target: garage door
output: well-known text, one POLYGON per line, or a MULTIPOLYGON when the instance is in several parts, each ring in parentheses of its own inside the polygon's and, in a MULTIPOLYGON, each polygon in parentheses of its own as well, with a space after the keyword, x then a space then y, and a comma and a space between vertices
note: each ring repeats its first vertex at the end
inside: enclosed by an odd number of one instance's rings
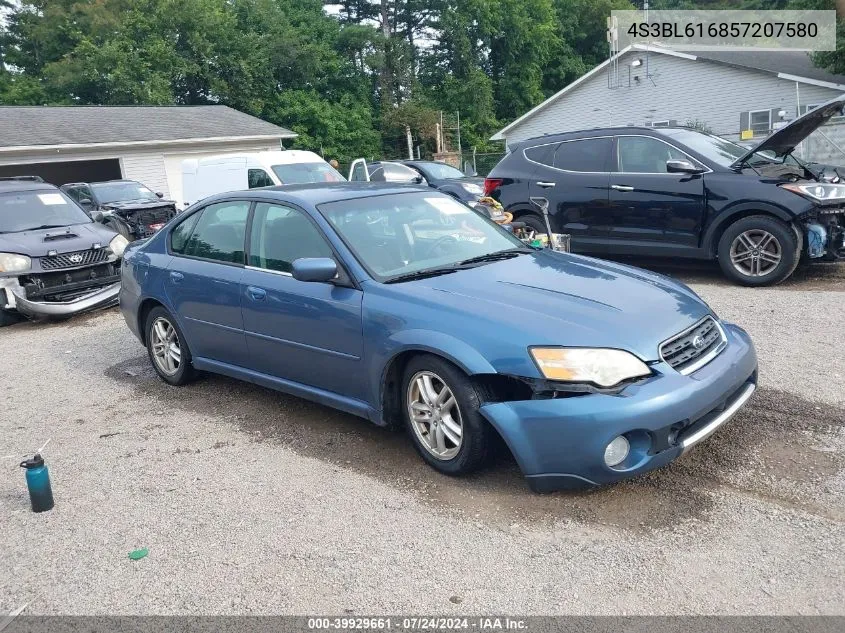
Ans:
POLYGON ((52 162, 6 165, 0 165, 0 177, 27 175, 39 176, 47 182, 58 186, 72 182, 93 182, 117 179, 122 177, 119 159, 104 159, 100 160, 52 162))

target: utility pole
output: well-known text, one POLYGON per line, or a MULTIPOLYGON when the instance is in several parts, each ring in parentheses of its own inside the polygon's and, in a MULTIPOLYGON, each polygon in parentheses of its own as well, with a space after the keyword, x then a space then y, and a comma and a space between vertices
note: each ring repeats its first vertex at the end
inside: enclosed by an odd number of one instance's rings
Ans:
POLYGON ((460 123, 460 112, 458 109, 457 114, 457 137, 458 149, 458 153, 462 156, 461 134, 460 123))
POLYGON ((413 140, 410 125, 406 125, 405 128, 407 143, 408 156, 409 160, 414 160, 413 144, 413 140))

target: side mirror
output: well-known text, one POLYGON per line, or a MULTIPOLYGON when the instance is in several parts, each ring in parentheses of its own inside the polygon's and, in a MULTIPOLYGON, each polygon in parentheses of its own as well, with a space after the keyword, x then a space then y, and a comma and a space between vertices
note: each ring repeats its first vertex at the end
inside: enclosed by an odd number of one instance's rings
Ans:
POLYGON ((422 176, 416 176, 413 180, 414 183, 417 184, 421 184, 425 181, 424 180, 422 176))
POLYGON ((91 216, 92 220, 96 222, 103 223, 105 217, 103 213, 99 211, 95 211, 91 216))
POLYGON ((704 171, 694 165, 689 161, 683 160, 667 160, 666 165, 667 173, 675 173, 698 174, 702 173, 704 171))
POLYGON ((164 196, 165 195, 161 192, 156 192, 155 195, 160 199, 162 199, 164 196))
POLYGON ((299 258, 292 263, 292 275, 295 280, 306 282, 329 282, 335 279, 338 274, 338 270, 336 262, 330 258, 299 258))
POLYGON ((79 204, 83 207, 92 207, 93 203, 91 199, 87 198, 83 198, 79 200, 79 204))

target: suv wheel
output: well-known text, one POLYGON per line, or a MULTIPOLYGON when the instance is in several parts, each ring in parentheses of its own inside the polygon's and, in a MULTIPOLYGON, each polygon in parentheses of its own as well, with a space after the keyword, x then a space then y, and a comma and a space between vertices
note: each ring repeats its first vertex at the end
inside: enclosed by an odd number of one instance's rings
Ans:
POLYGON ((736 221, 726 229, 719 242, 718 249, 718 261, 725 275, 734 281, 747 286, 765 286, 780 283, 793 273, 800 260, 800 243, 791 227, 779 220, 768 216, 750 216, 736 221))
POLYGON ((430 355, 423 355, 413 358, 405 369, 403 383, 403 406, 405 421, 415 447, 426 462, 441 473, 454 476, 470 473, 484 464, 491 451, 493 431, 478 410, 482 403, 482 398, 472 381, 459 369, 441 358, 430 355))
POLYGON ((546 227, 543 219, 533 214, 520 216, 516 221, 524 222, 525 226, 538 234, 546 234, 546 227))

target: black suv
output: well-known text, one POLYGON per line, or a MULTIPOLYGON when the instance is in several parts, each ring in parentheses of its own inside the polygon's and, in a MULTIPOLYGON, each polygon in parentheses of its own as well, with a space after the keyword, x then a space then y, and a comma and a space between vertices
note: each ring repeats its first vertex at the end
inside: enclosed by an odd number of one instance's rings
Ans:
POLYGON ((539 231, 545 230, 536 201, 547 198, 553 231, 570 234, 573 251, 584 253, 717 259, 726 276, 744 285, 757 286, 776 284, 790 276, 801 259, 832 262, 845 257, 845 174, 830 166, 804 162, 791 154, 805 137, 831 118, 842 114, 845 98, 837 98, 800 117, 752 149, 687 128, 610 128, 551 135, 516 143, 485 180, 485 194, 495 197, 519 220, 539 231))
POLYGON ((170 200, 163 200, 163 194, 154 192, 141 183, 130 180, 114 180, 105 182, 85 183, 71 183, 62 185, 61 190, 77 202, 82 209, 91 217, 109 227, 131 241, 148 237, 152 235, 177 214, 176 203, 170 200))
POLYGON ((120 285, 120 262, 128 240, 110 229, 91 220, 73 201, 57 188, 36 177, 0 178, 0 327, 16 321, 19 314, 34 318, 67 317, 81 312, 117 304, 120 285))

